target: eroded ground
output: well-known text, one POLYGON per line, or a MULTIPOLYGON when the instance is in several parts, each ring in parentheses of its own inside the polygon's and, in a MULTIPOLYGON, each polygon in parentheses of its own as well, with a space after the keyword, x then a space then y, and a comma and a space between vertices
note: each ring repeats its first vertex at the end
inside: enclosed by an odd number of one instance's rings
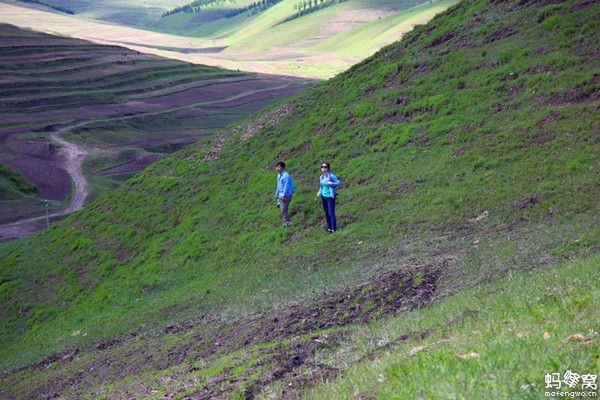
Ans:
MULTIPOLYGON (((230 322, 200 320, 168 327, 160 333, 144 337, 124 338, 96 344, 91 350, 72 349, 2 376, 6 383, 14 383, 15 390, 9 398, 178 398, 211 399, 242 392, 248 399, 267 385, 284 379, 290 396, 314 380, 336 373, 335 369, 315 362, 314 353, 323 348, 334 345, 347 334, 344 327, 358 323, 365 323, 385 316, 427 305, 436 291, 440 266, 429 266, 427 273, 411 275, 399 272, 389 272, 357 287, 324 295, 313 304, 293 304, 261 314, 230 322)), ((430 332, 415 332, 414 337, 424 337, 430 332)))

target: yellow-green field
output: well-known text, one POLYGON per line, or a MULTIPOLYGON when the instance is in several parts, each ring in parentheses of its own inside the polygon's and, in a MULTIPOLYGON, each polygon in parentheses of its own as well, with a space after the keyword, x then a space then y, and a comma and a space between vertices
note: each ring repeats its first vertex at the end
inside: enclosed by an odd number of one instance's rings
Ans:
POLYGON ((294 13, 295 0, 284 0, 256 15, 240 15, 233 18, 222 18, 212 21, 196 23, 192 20, 194 14, 176 14, 166 18, 149 20, 144 23, 144 29, 84 17, 94 15, 88 13, 72 16, 53 12, 21 3, 0 3, 0 21, 31 29, 89 40, 97 43, 121 45, 139 51, 190 62, 246 71, 318 78, 330 78, 372 54, 380 48, 398 39, 417 24, 423 24, 456 2, 452 0, 420 3, 416 0, 398 0, 379 2, 360 0, 349 0, 284 23, 285 19, 294 13))

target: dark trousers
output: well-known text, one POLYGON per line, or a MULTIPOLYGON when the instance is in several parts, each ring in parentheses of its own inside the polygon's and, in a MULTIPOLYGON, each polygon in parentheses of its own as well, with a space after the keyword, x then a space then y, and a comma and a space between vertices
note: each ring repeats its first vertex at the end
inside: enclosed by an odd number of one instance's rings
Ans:
POLYGON ((335 198, 329 197, 325 197, 321 196, 323 208, 325 215, 328 229, 335 231, 336 229, 335 203, 335 198))
POLYGON ((282 221, 285 225, 291 222, 290 218, 289 211, 288 212, 290 201, 291 203, 292 196, 288 196, 290 197, 282 197, 280 200, 280 205, 281 211, 282 221))

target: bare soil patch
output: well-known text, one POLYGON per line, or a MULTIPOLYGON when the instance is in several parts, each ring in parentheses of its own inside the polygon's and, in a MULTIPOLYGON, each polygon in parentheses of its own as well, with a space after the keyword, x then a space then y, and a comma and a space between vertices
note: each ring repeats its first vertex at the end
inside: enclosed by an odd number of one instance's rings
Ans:
POLYGON ((28 156, 24 154, 12 153, 13 158, 3 158, 3 162, 7 164, 12 168, 18 171, 29 181, 33 183, 40 188, 39 196, 47 199, 61 201, 71 192, 71 185, 68 173, 63 169, 54 165, 52 158, 40 158, 28 156))
POLYGON ((266 126, 273 126, 277 124, 281 119, 289 115, 292 111, 292 107, 287 104, 285 104, 273 111, 263 116, 257 121, 249 126, 241 135, 241 140, 246 140, 252 137, 256 133, 262 129, 266 126))
POLYGON ((429 266, 428 272, 409 274, 397 271, 387 273, 356 287, 323 295, 313 304, 294 304, 278 308, 269 312, 230 322, 190 322, 168 327, 160 334, 131 340, 120 339, 96 344, 91 350, 73 349, 50 357, 38 363, 4 374, 3 379, 7 380, 42 370, 48 375, 46 380, 30 387, 27 395, 37 398, 51 398, 68 393, 75 396, 110 383, 109 393, 98 393, 103 397, 123 397, 125 390, 136 389, 129 395, 141 397, 153 390, 153 384, 134 377, 153 371, 167 371, 172 380, 167 385, 169 398, 185 392, 190 399, 210 399, 224 397, 242 389, 247 398, 251 398, 266 385, 282 379, 289 383, 290 394, 317 379, 337 373, 336 369, 322 365, 314 360, 316 350, 335 345, 346 334, 343 328, 352 324, 369 322, 387 315, 400 313, 428 304, 435 295, 441 266, 429 266), (241 374, 236 374, 233 369, 247 364, 248 360, 244 356, 217 375, 205 379, 195 374, 197 361, 217 362, 224 357, 232 356, 241 349, 250 354, 254 346, 261 346, 258 362, 253 363, 241 374), (301 369, 310 368, 313 373, 310 379, 301 374, 301 369), (125 378, 130 382, 136 382, 134 386, 118 384, 125 378), (189 387, 197 387, 196 391, 189 391, 189 387))
POLYGON ((4 227, 0 225, 0 243, 6 242, 14 239, 14 238, 31 235, 40 231, 46 228, 46 226, 42 224, 23 224, 21 225, 16 225, 4 227))
POLYGON ((340 12, 324 26, 324 29, 320 32, 319 39, 327 38, 341 32, 356 28, 358 26, 395 14, 398 10, 388 9, 390 10, 378 9, 359 9, 355 10, 344 10, 340 12))
POLYGON ((253 103, 257 101, 267 99, 273 96, 278 96, 285 97, 290 96, 298 92, 296 88, 289 86, 282 86, 284 87, 272 88, 266 89, 247 94, 243 96, 238 96, 235 98, 217 103, 212 106, 214 108, 227 108, 241 106, 247 104, 253 103))
MULTIPOLYGON (((546 104, 551 105, 563 105, 585 103, 593 103, 600 102, 600 91, 592 87, 586 88, 578 86, 565 93, 558 93, 553 96, 546 101, 546 104)), ((594 81, 600 80, 600 74, 594 78, 594 81)))
POLYGON ((133 161, 125 164, 110 168, 105 169, 94 174, 98 176, 103 176, 121 174, 125 173, 138 171, 153 163, 162 157, 158 155, 153 155, 147 154, 139 157, 133 161))

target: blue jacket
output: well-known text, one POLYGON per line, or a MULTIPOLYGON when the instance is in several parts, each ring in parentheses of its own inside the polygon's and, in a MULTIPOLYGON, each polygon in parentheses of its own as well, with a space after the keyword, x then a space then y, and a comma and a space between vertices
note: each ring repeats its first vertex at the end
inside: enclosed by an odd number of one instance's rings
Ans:
POLYGON ((327 178, 325 174, 323 174, 319 177, 320 183, 319 190, 317 194, 317 196, 321 196, 322 192, 321 185, 324 183, 328 182, 330 183, 329 187, 331 192, 331 197, 335 197, 336 195, 336 191, 337 187, 341 184, 341 182, 333 173, 329 172, 327 178))
POLYGON ((282 173, 277 175, 277 189, 275 194, 277 201, 283 197, 290 197, 293 192, 293 187, 292 180, 290 176, 286 171, 282 171, 282 173))

